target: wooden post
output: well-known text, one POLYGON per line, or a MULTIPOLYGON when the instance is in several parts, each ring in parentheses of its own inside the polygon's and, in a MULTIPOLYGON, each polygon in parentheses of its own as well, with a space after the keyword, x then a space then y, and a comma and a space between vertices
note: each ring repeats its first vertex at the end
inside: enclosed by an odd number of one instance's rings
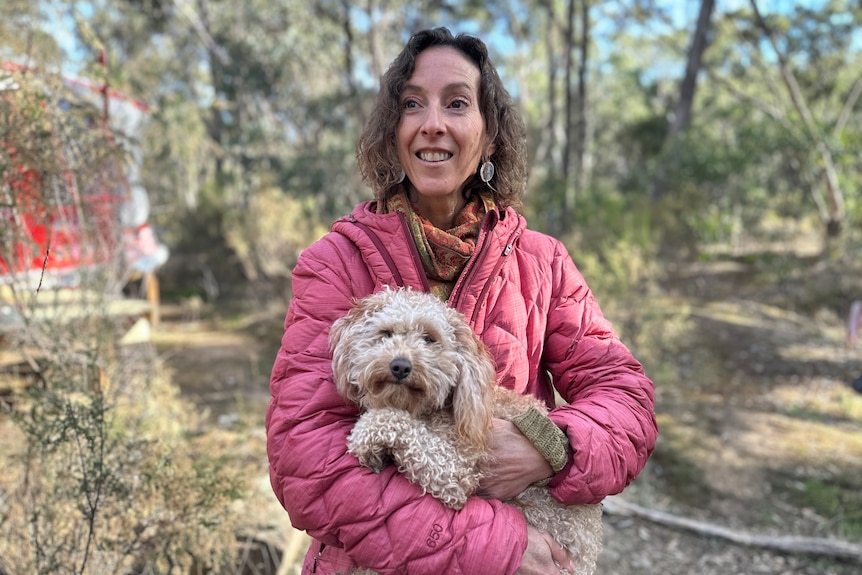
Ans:
POLYGON ((149 272, 145 274, 143 281, 145 286, 146 300, 149 303, 151 308, 148 314, 148 318, 152 327, 156 327, 160 320, 160 295, 158 278, 154 272, 149 272))

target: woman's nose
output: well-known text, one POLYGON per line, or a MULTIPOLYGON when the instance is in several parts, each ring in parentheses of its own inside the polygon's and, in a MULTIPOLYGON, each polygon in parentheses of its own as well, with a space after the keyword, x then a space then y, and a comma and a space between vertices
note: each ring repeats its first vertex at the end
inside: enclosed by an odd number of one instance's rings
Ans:
POLYGON ((429 106, 426 111, 422 127, 423 132, 427 134, 439 134, 445 131, 445 125, 442 111, 436 106, 429 106))

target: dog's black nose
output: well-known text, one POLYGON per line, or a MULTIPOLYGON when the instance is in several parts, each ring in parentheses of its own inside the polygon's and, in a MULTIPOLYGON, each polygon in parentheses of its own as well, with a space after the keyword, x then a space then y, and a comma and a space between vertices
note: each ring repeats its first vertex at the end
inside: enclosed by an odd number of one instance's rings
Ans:
POLYGON ((409 376, 412 370, 412 365, 410 361, 404 358, 399 357, 392 360, 389 366, 390 372, 396 379, 399 382, 409 376))

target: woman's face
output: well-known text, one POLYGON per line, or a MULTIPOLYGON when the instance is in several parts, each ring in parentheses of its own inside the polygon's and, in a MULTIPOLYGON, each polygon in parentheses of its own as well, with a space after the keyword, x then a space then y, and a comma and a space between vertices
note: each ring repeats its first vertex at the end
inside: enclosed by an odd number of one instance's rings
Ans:
POLYGON ((460 201, 462 187, 476 171, 483 153, 492 151, 486 145, 485 123, 479 107, 480 73, 476 65, 452 47, 432 47, 417 55, 414 72, 405 85, 400 102, 402 114, 397 133, 397 146, 399 159, 409 181, 421 197, 412 199, 422 201, 452 200, 453 194, 460 201))

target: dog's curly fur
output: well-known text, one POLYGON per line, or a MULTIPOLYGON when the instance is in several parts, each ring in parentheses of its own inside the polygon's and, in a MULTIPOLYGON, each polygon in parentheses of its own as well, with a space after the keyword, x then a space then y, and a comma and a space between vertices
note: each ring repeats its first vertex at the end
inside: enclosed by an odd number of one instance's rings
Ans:
MULTIPOLYGON (((365 466, 378 473, 392 459, 406 478, 454 509, 460 509, 477 488, 490 460, 489 442, 492 417, 511 420, 534 406, 546 413, 546 406, 531 396, 524 396, 496 385, 493 359, 462 315, 433 296, 413 290, 388 288, 358 301, 348 314, 334 323, 330 333, 335 383, 342 396, 358 405, 362 413, 348 439, 348 450, 365 466)), ((564 506, 552 497, 547 488, 532 486, 513 500, 530 524, 551 534, 571 554, 577 567, 574 575, 591 575, 602 547, 602 505, 564 506)))

